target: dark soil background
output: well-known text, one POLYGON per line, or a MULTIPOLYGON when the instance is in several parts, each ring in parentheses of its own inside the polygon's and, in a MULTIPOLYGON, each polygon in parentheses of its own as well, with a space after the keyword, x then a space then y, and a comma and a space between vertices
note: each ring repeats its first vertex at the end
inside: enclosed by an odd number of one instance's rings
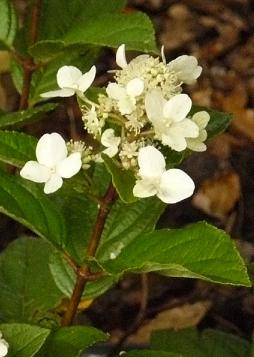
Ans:
MULTIPOLYGON (((242 255, 249 264, 254 257, 254 69, 254 2, 250 0, 129 0, 127 11, 142 10, 150 16, 155 26, 159 45, 164 44, 166 57, 170 60, 181 54, 191 54, 196 56, 203 68, 202 75, 195 86, 185 88, 195 103, 234 113, 234 119, 228 131, 209 143, 207 152, 194 155, 183 163, 183 167, 193 178, 197 186, 195 194, 192 198, 176 205, 168 206, 159 223, 159 227, 180 227, 186 224, 204 219, 227 231, 236 242, 242 255)), ((215 285, 193 280, 168 278, 153 274, 143 276, 128 276, 102 297, 93 302, 82 314, 80 318, 82 322, 90 323, 112 334, 112 342, 124 341, 128 344, 147 345, 152 329, 170 328, 179 329, 196 325, 199 329, 210 327, 233 333, 243 337, 250 338, 254 325, 254 301, 252 289, 236 288, 228 286, 215 285)), ((9 76, 5 72, 8 60, 5 54, 0 55, 0 106, 6 110, 16 109, 17 97, 12 87, 9 76)), ((23 230, 19 225, 1 215, 0 224, 0 249, 2 249, 23 230)), ((106 50, 100 60, 98 84, 104 84, 107 79, 106 69, 114 65, 114 51, 106 50)), ((29 129, 35 133, 41 133, 52 126, 50 120, 29 129)), ((68 132, 63 125, 65 114, 61 111, 56 119, 61 132, 68 132)), ((17 1, 21 9, 23 1, 17 1)))

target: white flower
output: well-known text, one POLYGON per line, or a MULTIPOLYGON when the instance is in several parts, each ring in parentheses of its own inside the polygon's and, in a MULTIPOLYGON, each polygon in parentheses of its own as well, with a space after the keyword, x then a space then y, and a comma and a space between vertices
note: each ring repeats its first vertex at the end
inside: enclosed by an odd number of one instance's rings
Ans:
POLYGON ((166 203, 175 203, 190 197, 193 193, 195 186, 193 180, 183 171, 179 169, 172 169, 166 170, 166 165, 164 157, 159 150, 152 146, 146 146, 148 147, 141 148, 138 155, 139 173, 140 179, 138 179, 133 189, 134 196, 142 198, 157 195, 157 197, 166 203))
POLYGON ((46 194, 52 193, 58 190, 62 186, 63 182, 62 178, 69 178, 75 175, 80 169, 82 164, 80 152, 73 153, 68 156, 67 146, 63 138, 57 133, 50 134, 44 134, 38 142, 36 149, 36 156, 38 161, 28 161, 24 166, 20 172, 20 175, 24 178, 39 183, 45 183, 44 190, 46 194))
POLYGON ((120 112, 123 115, 131 114, 135 109, 136 107, 136 97, 140 96, 143 92, 144 88, 144 83, 142 79, 138 78, 134 78, 127 83, 126 87, 124 87, 116 83, 111 83, 107 86, 106 91, 109 97, 117 101, 117 105, 120 112))
POLYGON ((167 64, 168 68, 176 73, 180 81, 187 84, 193 84, 197 81, 196 80, 200 75, 202 71, 202 67, 198 65, 197 59, 193 56, 185 55, 183 55, 176 58, 176 59, 172 61, 167 64))
POLYGON ((190 110, 192 105, 190 97, 185 94, 180 94, 176 95, 167 101, 164 99, 160 90, 155 90, 145 96, 145 107, 148 118, 152 123, 154 127, 156 138, 162 141, 163 144, 168 146, 177 151, 182 151, 186 149, 187 145, 186 138, 194 138, 198 136, 199 132, 198 126, 192 121, 186 117, 190 110))
POLYGON ((68 97, 74 95, 75 93, 82 98, 84 92, 89 88, 94 80, 96 73, 96 67, 92 66, 90 70, 84 74, 77 68, 73 66, 63 66, 58 70, 57 75, 57 83, 60 88, 59 90, 50 91, 41 94, 41 97, 47 98, 56 97, 68 97))
POLYGON ((194 151, 201 152, 206 150, 206 145, 204 142, 207 138, 207 132, 205 129, 210 119, 210 116, 208 112, 204 111, 200 111, 200 112, 195 113, 192 118, 192 120, 199 128, 199 133, 198 137, 194 138, 188 138, 186 139, 188 148, 194 151))
POLYGON ((3 357, 7 355, 9 347, 9 344, 2 338, 2 334, 0 331, 0 357, 3 357))
POLYGON ((118 66, 122 68, 127 67, 128 64, 127 63, 125 52, 125 44, 123 44, 119 46, 116 53, 116 62, 118 66))
POLYGON ((106 129, 103 133, 101 137, 101 144, 107 148, 104 151, 103 149, 103 153, 110 157, 114 157, 117 153, 119 144, 120 144, 121 138, 114 135, 114 130, 112 129, 106 129))

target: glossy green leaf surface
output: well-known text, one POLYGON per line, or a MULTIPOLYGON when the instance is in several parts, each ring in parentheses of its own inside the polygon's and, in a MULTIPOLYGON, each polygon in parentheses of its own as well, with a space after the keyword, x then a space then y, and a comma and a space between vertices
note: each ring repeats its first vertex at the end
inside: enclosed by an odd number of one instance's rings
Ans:
POLYGON ((126 272, 141 272, 158 271, 168 276, 181 277, 197 278, 219 283, 250 286, 250 282, 248 277, 246 268, 234 244, 226 233, 204 222, 193 224, 181 229, 164 229, 141 235, 124 247, 116 258, 107 261, 102 265, 106 271, 112 274, 120 275, 126 272))
POLYGON ((49 262, 49 256, 52 250, 48 243, 40 239, 30 238, 20 238, 8 246, 0 255, 0 286, 1 290, 0 299, 0 321, 5 322, 15 321, 24 322, 36 322, 42 317, 47 315, 47 311, 54 308, 61 300, 62 294, 55 284, 50 272, 48 264, 49 262))

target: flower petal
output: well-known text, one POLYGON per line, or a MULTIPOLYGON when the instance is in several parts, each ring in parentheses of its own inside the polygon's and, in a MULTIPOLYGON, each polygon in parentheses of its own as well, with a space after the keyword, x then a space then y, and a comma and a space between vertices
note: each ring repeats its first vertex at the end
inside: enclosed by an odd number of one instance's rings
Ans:
POLYGON ((162 45, 161 48, 161 56, 163 64, 166 64, 166 60, 164 48, 164 45, 162 45))
POLYGON ((119 46, 116 52, 116 63, 119 67, 123 68, 127 66, 128 65, 127 62, 125 52, 125 44, 123 44, 119 46))
POLYGON ((191 108, 192 104, 191 98, 186 94, 178 94, 173 97, 168 101, 165 104, 163 110, 163 116, 172 120, 176 122, 183 120, 186 117, 189 112, 191 108))
POLYGON ((120 99, 117 104, 118 104, 118 108, 120 112, 122 115, 126 115, 130 114, 135 110, 136 106, 136 101, 134 97, 128 96, 126 94, 126 96, 120 99))
POLYGON ((45 182, 50 178, 51 174, 51 172, 49 168, 45 166, 40 164, 36 161, 28 161, 23 167, 20 172, 20 175, 24 178, 34 182, 41 183, 45 182))
POLYGON ((194 138, 198 137, 199 133, 199 127, 191 120, 186 118, 180 122, 173 123, 171 127, 171 131, 177 130, 178 133, 184 137, 194 138))
POLYGON ((199 139, 197 138, 194 139, 190 138, 186 140, 187 142, 187 146, 190 150, 198 152, 202 152, 206 151, 207 147, 206 144, 204 144, 201 140, 197 140, 199 139))
POLYGON ((57 174, 53 174, 50 178, 45 184, 44 189, 44 193, 49 194, 54 192, 58 190, 62 186, 63 182, 62 177, 57 174))
POLYGON ((190 176, 183 171, 179 169, 170 169, 163 173, 161 177, 160 187, 157 195, 163 202, 168 203, 176 203, 189 197, 193 194, 195 187, 194 183, 190 176))
POLYGON ((63 138, 57 133, 53 133, 51 134, 44 134, 40 139, 38 142, 36 149, 36 156, 39 163, 46 166, 50 168, 53 168, 56 164, 60 162, 67 157, 67 150, 65 142, 63 138))
POLYGON ((151 181, 152 180, 140 179, 142 180, 137 180, 135 185, 133 189, 133 195, 136 197, 142 198, 154 196, 157 192, 157 190, 155 186, 151 181))
POLYGON ((62 88, 73 88, 73 86, 75 86, 82 75, 82 73, 77 67, 71 66, 64 66, 60 68, 57 73, 57 82, 59 87, 62 88))
POLYGON ((3 357, 7 355, 9 347, 9 344, 4 339, 0 339, 0 356, 3 357))
POLYGON ((90 70, 81 76, 78 80, 78 89, 83 93, 90 87, 94 80, 96 75, 96 67, 94 66, 92 66, 90 70))
POLYGON ((142 178, 145 177, 157 177, 161 175, 165 170, 165 160, 162 154, 159 150, 152 146, 147 146, 145 147, 140 149, 138 155, 138 162, 140 169, 139 168, 139 173, 142 178))
POLYGON ((168 65, 169 69, 177 73, 179 80, 187 84, 193 84, 200 75, 202 71, 202 67, 198 65, 197 59, 193 56, 183 55, 168 63, 168 65))
POLYGON ((162 120, 163 118, 163 107, 166 102, 160 90, 153 90, 153 91, 147 94, 145 98, 145 107, 148 118, 152 123, 158 122, 162 120))
POLYGON ((120 144, 121 138, 114 135, 114 129, 109 128, 111 129, 106 129, 103 133, 101 137, 101 141, 102 145, 106 147, 117 146, 120 144))
POLYGON ((112 158, 113 157, 117 154, 118 150, 118 146, 113 146, 109 147, 107 149, 103 150, 103 153, 112 158))
POLYGON ((119 100, 126 96, 126 92, 125 88, 124 88, 116 83, 109 83, 106 89, 106 92, 110 98, 117 100, 119 100))
POLYGON ((173 130, 171 127, 169 133, 163 134, 161 140, 163 144, 168 146, 174 150, 178 152, 185 150, 187 146, 186 140, 182 134, 175 127, 173 130))
POLYGON ((131 80, 127 83, 126 90, 128 95, 131 96, 136 97, 142 94, 142 93, 144 89, 144 81, 142 79, 138 78, 135 78, 131 80))
POLYGON ((73 153, 69 156, 59 163, 57 164, 56 169, 56 173, 62 177, 63 178, 69 178, 73 176, 79 172, 81 168, 82 164, 81 158, 81 154, 78 152, 74 152, 76 153, 73 153))
POLYGON ((69 97, 75 94, 75 91, 72 89, 66 88, 58 90, 50 91, 40 94, 41 97, 46 98, 63 97, 69 97))
POLYGON ((199 111, 192 116, 192 120, 197 124, 200 129, 205 129, 210 119, 210 116, 208 112, 204 111, 199 111))

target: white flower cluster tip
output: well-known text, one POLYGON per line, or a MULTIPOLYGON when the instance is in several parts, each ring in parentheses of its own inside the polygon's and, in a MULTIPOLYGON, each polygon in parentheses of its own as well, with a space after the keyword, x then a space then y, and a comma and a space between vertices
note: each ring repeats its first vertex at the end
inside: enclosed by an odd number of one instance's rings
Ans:
POLYGON ((2 333, 0 331, 0 357, 3 357, 7 355, 9 347, 9 345, 6 340, 2 337, 2 333))
POLYGON ((103 162, 101 152, 113 159, 117 165, 123 168, 132 170, 136 176, 137 180, 132 193, 138 197, 149 197, 155 195, 167 203, 175 203, 192 195, 195 186, 191 178, 184 171, 177 169, 167 170, 165 160, 158 148, 164 146, 178 152, 188 149, 195 151, 206 151, 205 141, 207 137, 206 129, 210 116, 206 111, 201 111, 191 115, 192 102, 190 97, 182 92, 182 84, 194 84, 202 71, 195 57, 183 55, 167 63, 163 48, 161 54, 162 59, 153 57, 147 54, 138 56, 128 62, 126 58, 125 45, 123 44, 116 50, 116 64, 121 68, 114 71, 114 81, 108 84, 104 93, 99 94, 96 101, 89 99, 84 93, 91 85, 95 78, 96 70, 94 65, 85 75, 78 68, 71 66, 62 66, 57 73, 57 82, 60 89, 41 94, 46 98, 58 96, 67 97, 75 94, 80 96, 82 116, 85 128, 94 138, 100 142, 101 150, 96 152, 81 142, 76 143, 71 141, 68 145, 70 152, 69 157, 65 142, 58 133, 46 134, 39 140, 36 150, 37 161, 28 161, 21 171, 21 176, 33 181, 45 183, 44 192, 49 193, 54 192, 62 186, 63 180, 76 174, 81 168, 86 169, 90 167, 92 161, 103 162), (77 147, 79 152, 74 152, 77 147))
POLYGON ((37 161, 28 161, 24 166, 20 172, 20 175, 24 178, 39 183, 45 183, 44 188, 44 192, 47 194, 57 191, 63 184, 63 178, 69 178, 78 173, 82 165, 81 156, 80 152, 75 152, 68 156, 68 152, 66 144, 63 138, 57 133, 50 134, 44 134, 38 142, 36 149, 36 155, 37 161))

